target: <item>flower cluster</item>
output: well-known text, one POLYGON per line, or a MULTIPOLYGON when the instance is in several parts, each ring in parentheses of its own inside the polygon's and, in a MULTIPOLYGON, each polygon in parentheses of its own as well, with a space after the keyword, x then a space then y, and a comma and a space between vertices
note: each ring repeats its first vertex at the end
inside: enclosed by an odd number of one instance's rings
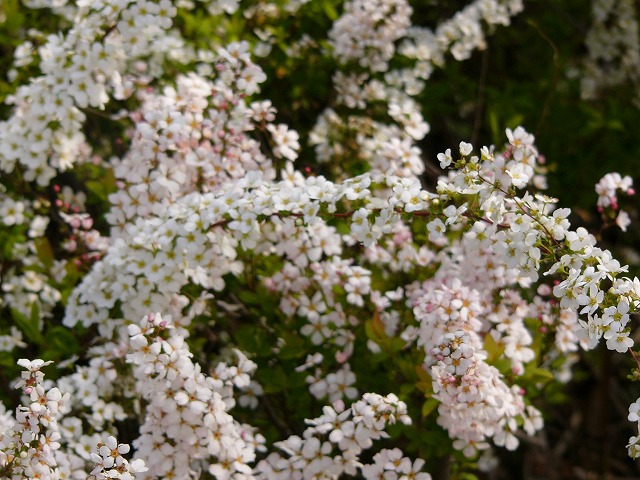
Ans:
POLYGON ((226 479, 239 474, 248 475, 252 470, 247 464, 255 459, 255 439, 251 427, 238 424, 226 411, 234 406, 233 387, 244 388, 249 385, 249 376, 257 366, 238 351, 239 362, 237 366, 231 368, 221 363, 216 369, 214 378, 201 373, 199 366, 191 361, 191 354, 185 345, 184 338, 175 332, 168 317, 157 314, 149 314, 142 319, 140 325, 133 324, 128 327, 130 348, 126 361, 134 365, 133 374, 138 380, 136 387, 137 393, 147 402, 145 416, 140 428, 140 435, 134 442, 138 455, 147 461, 148 470, 138 478, 187 478, 195 472, 199 474, 206 469, 218 480, 226 479), (157 458, 157 451, 163 452, 163 461, 157 458), (162 337, 166 331, 167 339, 162 337))
MULTIPOLYGON (((65 170, 88 158, 89 148, 82 130, 86 115, 83 110, 90 107, 104 109, 111 92, 117 99, 130 95, 133 83, 141 76, 133 67, 135 59, 145 57, 154 51, 157 55, 173 47, 165 32, 172 26, 172 19, 176 14, 176 8, 167 0, 145 2, 90 2, 86 9, 75 8, 65 11, 74 25, 65 35, 51 35, 37 51, 41 75, 19 89, 10 101, 16 107, 14 115, 0 127, 0 168, 5 172, 11 172, 18 164, 24 171, 25 179, 46 186, 59 170, 65 170)), ((33 7, 61 7, 58 2, 46 1, 33 7)))
MULTIPOLYGON (((452 442, 441 447, 461 464, 488 463, 493 447, 517 448, 521 437, 534 435, 544 426, 535 396, 547 382, 569 380, 576 352, 602 343, 621 354, 633 348, 632 318, 640 309, 640 283, 584 228, 571 228, 570 211, 545 194, 547 171, 531 134, 521 127, 506 130, 506 144, 478 149, 464 141, 434 157, 442 168, 429 191, 420 176, 428 169, 420 143, 430 130, 419 101, 434 68, 442 66, 449 54, 459 61, 486 47, 486 34, 523 10, 522 0, 475 0, 433 30, 412 24, 412 8, 407 0, 346 0, 339 14, 328 1, 257 2, 238 13, 239 1, 29 0, 26 5, 53 13, 63 32, 49 35, 36 31, 16 50, 11 77, 35 75, 6 99, 13 111, 0 125, 0 170, 19 179, 0 186, 2 320, 11 318, 14 328, 1 324, 0 347, 3 361, 25 346, 43 349, 43 358, 63 359, 55 388, 39 370, 50 362, 20 360, 23 400, 14 419, 0 406, 0 476, 10 478, 121 478, 312 479, 360 476, 366 479, 430 480, 424 459, 434 457, 429 436, 447 434, 452 442), (325 78, 332 97, 324 103, 300 97, 289 104, 259 97, 286 74, 270 61, 269 51, 295 61, 326 62, 333 69, 325 78), (302 35, 293 46, 283 46, 289 20, 305 28, 321 9, 333 20, 318 38, 302 35), (287 126, 309 102, 318 116, 287 126), (195 38, 201 29, 218 32, 222 46, 195 38), (252 60, 252 52, 265 60, 264 69, 252 60), (129 443, 138 459, 128 462, 129 443)), ((598 206, 624 230, 630 219, 618 206, 617 190, 633 195, 632 178, 613 173, 597 183, 598 206)), ((629 440, 629 455, 640 457, 639 439, 629 440)), ((631 406, 629 420, 638 420, 638 401, 631 406)))
POLYGON ((89 480, 106 480, 112 478, 124 480, 133 480, 135 477, 134 473, 143 472, 148 470, 143 461, 139 459, 128 462, 122 455, 127 453, 131 450, 128 444, 118 444, 117 439, 110 435, 105 442, 98 444, 98 453, 92 453, 91 458, 96 463, 96 467, 90 472, 89 480))
MULTIPOLYGON (((321 417, 307 421, 311 426, 305 430, 302 437, 292 436, 284 441, 278 442, 274 445, 285 453, 286 458, 276 452, 271 453, 266 459, 259 462, 256 468, 256 479, 283 479, 297 478, 307 480, 318 478, 338 478, 344 474, 353 476, 360 470, 365 479, 375 478, 374 470, 381 464, 380 474, 386 470, 385 478, 399 478, 392 476, 395 472, 408 474, 411 470, 416 475, 425 461, 417 460, 413 465, 408 458, 403 458, 400 450, 389 455, 386 462, 382 460, 389 451, 383 450, 374 458, 375 463, 370 465, 359 463, 359 455, 365 450, 371 448, 375 439, 388 438, 385 428, 389 425, 398 422, 410 424, 411 420, 406 413, 406 405, 392 394, 385 397, 370 393, 365 395, 348 409, 344 409, 344 404, 338 401, 333 407, 325 406, 321 417), (341 453, 335 454, 336 448, 341 453)), ((430 479, 427 473, 420 478, 430 479)))
POLYGON ((411 24, 410 19, 412 9, 406 0, 379 0, 374 2, 359 0, 351 0, 346 3, 344 14, 334 23, 329 35, 334 57, 343 63, 357 60, 358 64, 373 71, 387 71, 388 63, 394 53, 394 42, 405 35, 408 28, 411 24))
POLYGON ((509 316, 496 323, 498 329, 483 333, 491 324, 486 319, 497 320, 490 312, 484 311, 477 291, 464 287, 456 278, 451 286, 443 285, 439 288, 429 282, 413 294, 417 304, 414 310, 420 325, 417 331, 417 343, 425 349, 425 367, 430 373, 433 380, 433 397, 439 401, 439 423, 449 431, 455 446, 469 456, 475 455, 477 449, 488 448, 487 439, 493 438, 495 444, 513 450, 519 445, 515 433, 518 424, 523 424, 527 434, 531 435, 542 426, 541 415, 535 408, 526 406, 520 388, 516 385, 508 386, 497 368, 486 363, 487 355, 484 349, 481 335, 489 335, 492 341, 496 336, 503 345, 505 357, 511 360, 513 374, 519 375, 524 372, 524 364, 532 360, 535 354, 529 347, 533 341, 523 322, 506 301, 494 309, 497 316, 503 312, 509 316))
POLYGON ((46 390, 43 385, 44 375, 40 369, 51 363, 37 359, 32 361, 21 359, 17 363, 26 370, 21 373, 21 379, 15 387, 23 390, 27 406, 19 406, 15 413, 15 420, 10 420, 9 425, 1 425, 0 436, 0 473, 3 478, 15 480, 27 478, 60 478, 58 451, 61 445, 59 441, 61 437, 57 420, 65 413, 68 394, 63 395, 57 386, 46 390))
POLYGON ((635 195, 635 191, 632 187, 632 179, 628 176, 622 177, 617 173, 608 173, 596 185, 595 189, 598 196, 598 202, 597 200, 598 209, 603 215, 610 211, 612 215, 615 215, 615 222, 622 231, 626 231, 631 222, 630 216, 626 211, 619 208, 617 193, 619 190, 629 196, 635 195))
POLYGON ((640 100, 638 89, 638 80, 640 73, 640 47, 638 43, 639 30, 638 25, 637 7, 630 0, 594 0, 592 4, 592 13, 593 21, 585 40, 588 53, 580 72, 580 80, 582 96, 587 99, 592 99, 608 89, 630 82, 635 91, 635 104, 640 100))

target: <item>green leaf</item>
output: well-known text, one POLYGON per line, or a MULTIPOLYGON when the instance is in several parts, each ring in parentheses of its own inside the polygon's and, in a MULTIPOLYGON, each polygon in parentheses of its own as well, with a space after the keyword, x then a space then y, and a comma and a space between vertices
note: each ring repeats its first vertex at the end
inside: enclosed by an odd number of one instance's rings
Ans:
POLYGON ((71 356, 80 352, 81 346, 79 342, 73 334, 66 328, 62 326, 56 326, 47 330, 46 334, 48 343, 50 347, 59 353, 61 358, 66 358, 71 356))
POLYGON ((498 115, 495 110, 490 110, 488 113, 490 129, 491 129, 491 137, 494 143, 499 144, 499 142, 502 138, 504 134, 501 130, 498 115))
POLYGON ((532 367, 526 369, 523 376, 526 380, 531 381, 537 383, 546 383, 550 381, 554 380, 554 376, 549 370, 537 367, 532 367))
POLYGON ((406 345, 406 341, 402 339, 397 337, 392 337, 394 338, 389 338, 389 340, 387 343, 387 347, 389 352, 393 353, 401 351, 406 345))
POLYGON ((38 345, 44 345, 45 340, 41 332, 41 326, 39 316, 39 310, 36 302, 34 302, 31 311, 31 318, 28 318, 17 310, 12 308, 11 313, 15 324, 24 334, 28 340, 38 345))
POLYGON ((280 336, 284 340, 284 344, 281 348, 279 354, 279 358, 284 359, 295 359, 304 357, 307 351, 305 339, 300 338, 295 332, 285 332, 280 336))
POLYGON ((254 292, 247 290, 243 290, 238 293, 238 297, 244 304, 251 305, 262 305, 262 300, 260 295, 254 292))
POLYGON ((381 320, 377 311, 375 311, 372 318, 365 322, 365 332, 368 338, 374 341, 379 342, 387 338, 386 331, 385 333, 384 325, 381 320))
POLYGON ((47 238, 41 237, 35 239, 34 242, 38 259, 42 262, 42 264, 49 268, 53 267, 54 257, 53 251, 49 242, 47 238))
POLYGON ((332 21, 335 21, 338 17, 339 16, 337 11, 334 6, 332 1, 330 0, 325 0, 323 3, 323 9, 328 18, 332 21))
POLYGON ((477 476, 475 474, 467 472, 463 472, 459 474, 456 477, 457 480, 479 480, 477 476))
POLYGON ((285 390, 289 384, 288 377, 280 366, 277 367, 263 370, 261 372, 260 380, 263 386, 265 393, 276 393, 285 390))
POLYGON ((10 352, 7 352, 4 351, 0 352, 0 366, 1 366, 6 368, 15 367, 16 363, 16 361, 10 352))
POLYGON ((422 407, 422 417, 425 418, 429 416, 438 406, 440 402, 437 400, 433 398, 428 398, 424 403, 422 407))
POLYGON ((487 359, 487 363, 492 364, 500 358, 504 352, 505 347, 502 343, 495 340, 491 334, 487 334, 484 339, 484 348, 488 355, 487 359))

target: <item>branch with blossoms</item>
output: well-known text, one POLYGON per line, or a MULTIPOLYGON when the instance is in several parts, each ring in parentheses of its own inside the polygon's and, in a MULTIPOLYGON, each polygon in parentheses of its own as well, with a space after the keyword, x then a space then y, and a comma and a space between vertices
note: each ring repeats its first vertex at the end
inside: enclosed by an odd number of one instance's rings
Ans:
MULTIPOLYGON (((418 143, 430 132, 419 102, 430 76, 450 56, 459 61, 486 47, 486 33, 523 10, 520 0, 475 0, 433 30, 414 24, 408 0, 345 0, 338 14, 331 2, 248 3, 241 12, 236 0, 171 3, 167 0, 79 2, 33 0, 30 7, 44 7, 60 18, 62 33, 34 34, 35 47, 24 44, 14 64, 36 73, 9 97, 13 110, 0 125, 0 169, 16 181, 0 188, 0 221, 3 226, 2 290, 7 314, 21 330, 0 336, 1 349, 40 347, 44 358, 65 358, 54 387, 44 383, 40 370, 47 362, 21 360, 23 402, 14 419, 0 415, 0 474, 9 477, 124 478, 315 478, 348 476, 429 480, 422 468, 437 469, 435 457, 472 469, 499 446, 512 451, 543 428, 541 400, 547 387, 569 380, 577 351, 602 344, 623 354, 633 348, 631 316, 640 309, 640 281, 623 276, 628 271, 583 228, 571 229, 568 209, 557 207, 557 200, 539 193, 546 188, 545 168, 531 135, 522 128, 506 129, 506 146, 475 148, 466 142, 437 156, 443 171, 431 192, 419 180, 426 167, 418 143), (327 98, 318 103, 310 91, 323 80, 300 89, 302 100, 271 103, 259 93, 286 95, 283 68, 264 57, 265 70, 254 58, 272 49, 287 56, 287 61, 326 65, 327 98), (300 38, 290 47, 285 41, 321 9, 329 20, 317 38, 300 38), (308 102, 319 115, 305 124, 283 123, 308 102), (199 32, 214 31, 237 42, 209 45, 199 32), (297 159, 318 167, 295 170, 297 159), (125 460, 131 444, 139 460, 125 460), (267 84, 266 67, 276 76, 267 84), (83 208, 85 192, 93 205, 83 208)), ((598 183, 599 204, 611 221, 617 190, 633 194, 629 177, 611 174, 598 183)), ((638 456, 638 438, 630 439, 629 453, 638 456)), ((615 221, 624 230, 629 220, 620 212, 615 221)), ((639 417, 634 403, 628 419, 639 417)))
POLYGON ((128 453, 130 449, 129 445, 125 444, 118 444, 117 440, 114 436, 109 436, 105 443, 98 443, 97 447, 98 453, 91 453, 91 459, 95 462, 96 466, 90 473, 88 480, 106 480, 112 478, 124 480, 135 480, 135 473, 146 472, 148 469, 142 460, 138 459, 128 462, 122 455, 128 453))
POLYGON ((372 446, 375 440, 390 437, 385 431, 386 426, 398 422, 410 425, 411 419, 406 413, 406 405, 392 394, 385 397, 368 393, 346 410, 342 402, 335 402, 333 406, 325 406, 321 417, 305 421, 310 425, 303 433, 303 437, 293 436, 274 445, 288 456, 286 458, 275 452, 257 464, 255 470, 257 479, 284 479, 293 477, 310 480, 322 475, 328 475, 335 479, 345 475, 354 476, 359 472, 367 479, 380 478, 384 471, 402 474, 410 475, 406 478, 431 479, 430 475, 419 472, 425 461, 418 458, 414 463, 398 449, 391 451, 384 449, 374 456, 375 464, 361 464, 359 456, 362 452, 372 446), (338 448, 338 455, 333 451, 338 448))
MULTIPOLYGON (((438 193, 422 192, 414 182, 388 176, 367 174, 336 185, 318 176, 272 184, 255 174, 209 194, 193 194, 173 205, 157 228, 149 229, 142 222, 130 245, 121 243, 109 251, 101 268, 85 277, 79 292, 90 292, 92 284, 106 286, 100 295, 129 309, 133 292, 110 290, 118 273, 116 266, 125 262, 136 283, 143 278, 175 296, 188 281, 209 289, 213 284, 202 268, 203 253, 208 251, 216 271, 234 272, 236 259, 220 247, 224 245, 240 245, 246 252, 280 253, 298 276, 307 267, 324 268, 323 254, 330 258, 339 252, 325 242, 321 247, 311 232, 326 229, 327 239, 336 234, 321 217, 344 219, 349 222, 350 239, 371 250, 402 224, 402 216, 424 211, 416 217, 424 220, 422 235, 442 252, 437 264, 433 261, 435 286, 463 297, 446 306, 429 302, 424 311, 414 310, 418 326, 405 329, 383 325, 386 334, 369 337, 375 343, 382 344, 384 336, 398 335, 408 348, 416 340, 426 370, 431 369, 434 385, 427 397, 439 401, 440 424, 449 430, 458 447, 472 456, 478 447, 486 448, 486 438, 513 449, 518 444, 514 434, 518 424, 525 424, 530 435, 541 427, 539 412, 524 402, 517 386, 501 383, 503 374, 483 361, 490 337, 510 362, 513 378, 526 374, 525 364, 533 360, 531 335, 524 326, 527 307, 523 300, 514 300, 515 292, 500 302, 508 310, 521 303, 526 307, 519 323, 504 328, 502 316, 488 323, 490 308, 478 308, 475 315, 484 319, 458 325, 458 317, 471 321, 467 287, 473 296, 515 286, 522 289, 541 279, 539 273, 545 264, 553 275, 569 275, 552 288, 562 310, 578 310, 582 305, 587 316, 601 310, 610 316, 619 315, 621 322, 610 326, 606 337, 609 348, 627 350, 628 336, 625 302, 614 307, 615 293, 600 294, 596 285, 608 275, 602 266, 590 283, 576 283, 568 295, 566 286, 576 281, 578 261, 591 265, 609 254, 593 248, 593 239, 580 229, 570 232, 566 209, 551 211, 554 200, 544 196, 516 198, 516 191, 535 175, 533 138, 520 129, 511 135, 508 157, 483 150, 483 159, 472 156, 469 147, 461 148, 460 169, 450 171, 447 181, 442 180, 438 193), (477 404, 484 394, 488 398, 508 396, 513 407, 495 417, 484 431, 477 421, 468 422, 457 414, 447 421, 447 405, 477 404), (482 274, 492 270, 463 274, 453 255, 464 251, 466 256, 478 252, 505 271, 489 280, 482 274), (435 320, 426 314, 429 310, 446 313, 440 316, 442 338, 429 336, 435 320), (456 340, 456 345, 466 345, 464 352, 450 346, 447 335, 465 332, 476 332, 456 340), (165 253, 176 246, 195 252, 184 257, 170 257, 165 253), (500 386, 502 393, 483 393, 484 385, 500 386), (292 232, 305 247, 304 253, 291 242, 292 232), (153 266, 162 258, 160 275, 153 274, 153 266), (464 278, 464 285, 447 279, 445 275, 464 278), (466 424, 476 425, 471 433, 458 426, 466 424), (460 365, 449 373, 451 358, 460 365), (483 380, 467 383, 469 379, 480 376, 483 380), (344 207, 354 205, 363 205, 354 210, 344 207), (141 263, 141 253, 149 258, 141 263)), ((299 332, 317 346, 326 340, 342 348, 337 358, 343 363, 352 356, 354 344, 335 291, 301 278, 300 283, 288 285, 276 277, 270 278, 270 288, 283 294, 280 309, 287 316, 308 319, 299 332), (300 289, 314 288, 317 294, 300 295, 300 289)), ((372 293, 369 285, 353 276, 371 275, 342 265, 340 275, 345 275, 345 303, 350 309, 364 306, 363 296, 372 293)), ((565 315, 563 321, 553 325, 553 333, 564 336, 562 351, 578 349, 580 329, 576 318, 565 315)), ((316 373, 311 376, 310 391, 322 399, 329 385, 342 385, 340 392, 347 392, 349 383, 316 373)), ((85 293, 77 307, 84 308, 91 306, 85 293)), ((622 270, 612 262, 610 278, 622 270)), ((349 378, 349 369, 346 364, 339 378, 349 378)), ((66 321, 73 326, 72 307, 66 321)), ((109 331, 118 331, 110 320, 109 331)))
MULTIPOLYGON (((17 406, 15 418, 3 423, 0 432, 0 476, 9 479, 38 478, 56 478, 69 475, 71 463, 75 463, 68 450, 65 424, 63 416, 70 412, 70 393, 63 394, 56 386, 45 390, 42 368, 54 362, 49 361, 20 359, 17 363, 25 369, 15 387, 22 390, 27 406, 17 406)), ((97 465, 88 476, 75 465, 75 476, 79 473, 94 480, 103 480, 110 478, 133 480, 137 472, 147 471, 143 461, 138 459, 128 462, 122 455, 129 452, 129 446, 125 444, 118 444, 114 436, 108 436, 106 443, 97 443, 96 448, 99 453, 91 453, 91 460, 97 465)))

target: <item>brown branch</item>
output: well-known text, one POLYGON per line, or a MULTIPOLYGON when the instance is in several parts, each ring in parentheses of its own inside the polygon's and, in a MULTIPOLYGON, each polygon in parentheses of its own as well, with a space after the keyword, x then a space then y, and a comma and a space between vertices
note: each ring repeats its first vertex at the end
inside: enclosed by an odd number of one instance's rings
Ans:
POLYGON ((528 22, 550 46, 553 51, 553 59, 554 71, 550 86, 536 127, 535 137, 538 137, 545 117, 546 117, 551 100, 555 91, 559 76, 559 66, 558 57, 559 55, 557 47, 547 34, 539 27, 535 21, 529 20, 528 22))
POLYGON ((482 119, 484 111, 485 95, 488 72, 489 60, 489 47, 487 46, 482 55, 481 68, 478 89, 476 106, 474 120, 471 135, 470 144, 476 145, 482 123, 482 119))

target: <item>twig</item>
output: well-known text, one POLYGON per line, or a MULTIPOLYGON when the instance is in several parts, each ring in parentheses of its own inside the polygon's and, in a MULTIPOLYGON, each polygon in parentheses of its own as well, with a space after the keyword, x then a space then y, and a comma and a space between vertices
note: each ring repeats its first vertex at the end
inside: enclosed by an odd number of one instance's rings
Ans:
POLYGON ((477 99, 474 120, 472 130, 470 143, 474 145, 477 143, 479 132, 482 122, 484 107, 489 60, 489 47, 487 46, 482 55, 481 64, 480 77, 479 81, 477 99))
POLYGON ((553 76, 545 102, 536 127, 535 137, 538 137, 545 117, 547 113, 558 79, 559 75, 558 53, 558 49, 557 47, 546 33, 539 27, 535 21, 529 20, 528 22, 550 46, 553 51, 553 59, 554 71, 553 76))

